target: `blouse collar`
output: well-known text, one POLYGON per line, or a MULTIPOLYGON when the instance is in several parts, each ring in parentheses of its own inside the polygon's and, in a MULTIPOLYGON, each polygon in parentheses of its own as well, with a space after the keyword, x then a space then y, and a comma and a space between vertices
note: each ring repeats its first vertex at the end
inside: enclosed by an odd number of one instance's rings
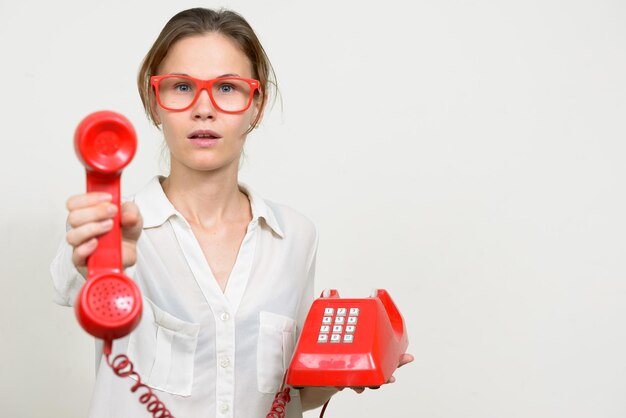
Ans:
MULTIPOLYGON (((183 222, 187 223, 183 216, 178 212, 167 198, 161 186, 162 176, 155 176, 148 184, 135 195, 135 202, 138 206, 142 215, 144 228, 151 228, 160 226, 173 216, 179 217, 183 222)), ((252 214, 252 222, 257 224, 261 218, 279 237, 283 238, 283 232, 272 208, 259 196, 245 184, 239 183, 240 190, 247 195, 250 202, 252 214)))

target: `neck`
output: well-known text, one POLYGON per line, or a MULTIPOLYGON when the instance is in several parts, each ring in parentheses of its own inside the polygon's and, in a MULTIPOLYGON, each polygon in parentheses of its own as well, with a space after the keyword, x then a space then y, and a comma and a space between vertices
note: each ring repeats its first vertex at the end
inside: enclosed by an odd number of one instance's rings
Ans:
POLYGON ((161 184, 167 197, 173 205, 185 218, 190 224, 205 227, 210 227, 224 221, 235 221, 245 217, 248 220, 252 218, 249 200, 245 194, 238 189, 238 165, 235 164, 222 170, 208 171, 199 171, 180 166, 173 162, 170 174, 161 184))

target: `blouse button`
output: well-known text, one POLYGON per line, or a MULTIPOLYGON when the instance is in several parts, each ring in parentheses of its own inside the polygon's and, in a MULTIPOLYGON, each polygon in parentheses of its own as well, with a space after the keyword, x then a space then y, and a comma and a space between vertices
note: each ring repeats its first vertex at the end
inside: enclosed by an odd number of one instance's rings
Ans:
POLYGON ((223 357, 220 361, 219 363, 222 368, 225 368, 229 366, 230 364, 229 358, 227 357, 223 357))
POLYGON ((229 408, 228 404, 224 403, 222 403, 219 408, 220 410, 220 412, 224 413, 228 412, 229 408))
POLYGON ((226 320, 227 322, 230 318, 230 315, 226 312, 224 312, 220 315, 220 319, 225 322, 226 320))

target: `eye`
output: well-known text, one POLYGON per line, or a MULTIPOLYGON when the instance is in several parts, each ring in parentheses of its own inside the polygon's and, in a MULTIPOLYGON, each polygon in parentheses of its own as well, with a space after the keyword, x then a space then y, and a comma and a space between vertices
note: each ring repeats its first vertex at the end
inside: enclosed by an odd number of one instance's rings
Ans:
POLYGON ((179 83, 174 86, 174 90, 178 91, 179 92, 186 93, 192 91, 192 87, 189 84, 185 83, 179 83))
POLYGON ((233 85, 229 84, 221 84, 218 89, 219 92, 222 93, 230 93, 234 92, 235 88, 233 85))

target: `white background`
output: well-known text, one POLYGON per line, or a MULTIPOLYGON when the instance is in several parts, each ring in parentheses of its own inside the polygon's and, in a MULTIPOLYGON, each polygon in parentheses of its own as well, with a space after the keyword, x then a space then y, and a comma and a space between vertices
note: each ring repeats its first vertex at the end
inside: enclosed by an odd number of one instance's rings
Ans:
POLYGON ((64 233, 66 197, 84 190, 84 173, 73 152, 72 137, 77 123, 92 110, 111 109, 127 115, 138 131, 139 151, 122 179, 125 194, 133 193, 159 171, 161 136, 144 117, 134 82, 139 63, 164 24, 174 13, 191 6, 229 7, 245 15, 257 32, 275 66, 283 100, 268 115, 260 129, 248 137, 247 158, 240 177, 265 197, 297 208, 317 223, 321 235, 316 291, 333 286, 344 296, 362 297, 376 287, 387 288, 405 316, 415 363, 396 371, 397 383, 360 395, 344 392, 334 398, 325 416, 454 418, 581 417, 623 418, 626 414, 626 321, 624 164, 626 124, 626 2, 614 0, 449 1, 289 1, 285 0, 216 2, 160 1, 70 1, 36 2, 0 0, 1 219, 0 403, 3 417, 85 417, 94 378, 93 340, 78 327, 71 309, 54 306, 48 266, 64 233))

